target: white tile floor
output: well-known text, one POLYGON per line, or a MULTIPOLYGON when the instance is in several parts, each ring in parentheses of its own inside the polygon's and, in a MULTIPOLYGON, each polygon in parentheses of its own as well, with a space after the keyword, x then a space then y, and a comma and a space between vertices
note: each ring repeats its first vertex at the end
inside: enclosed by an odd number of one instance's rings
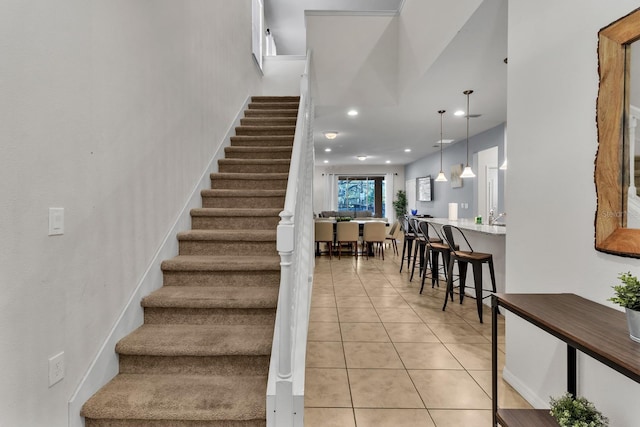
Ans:
MULTIPOLYGON (((406 267, 399 274, 400 258, 387 249, 384 261, 379 257, 355 261, 353 257, 343 256, 341 260, 324 256, 316 258, 306 370, 305 427, 487 427, 491 425, 491 320, 488 306, 484 313, 483 324, 479 322, 474 299, 466 299, 463 305, 449 303, 446 312, 442 311, 444 289, 432 289, 429 281, 423 294, 419 294, 420 280, 417 274, 411 283, 406 267)), ((500 407, 521 408, 531 407, 509 386, 501 381, 500 407)), ((500 318, 500 370, 504 359, 504 321, 500 318)))

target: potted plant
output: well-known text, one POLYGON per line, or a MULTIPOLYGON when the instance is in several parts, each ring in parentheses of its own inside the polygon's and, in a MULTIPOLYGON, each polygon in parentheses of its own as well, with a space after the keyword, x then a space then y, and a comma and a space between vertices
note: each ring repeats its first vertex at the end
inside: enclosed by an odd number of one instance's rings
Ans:
POLYGON ((608 419, 599 412, 593 404, 583 397, 575 398, 571 393, 567 393, 556 399, 552 397, 550 401, 550 414, 558 423, 562 427, 604 427, 608 426, 608 419))
POLYGON ((613 286, 615 296, 608 299, 611 301, 625 308, 630 337, 633 341, 640 342, 640 281, 629 272, 625 273, 621 273, 618 277, 622 284, 613 286))
POLYGON ((403 190, 398 190, 395 201, 393 201, 393 205, 396 217, 396 219, 400 219, 406 213, 407 205, 407 201, 406 192, 403 190))

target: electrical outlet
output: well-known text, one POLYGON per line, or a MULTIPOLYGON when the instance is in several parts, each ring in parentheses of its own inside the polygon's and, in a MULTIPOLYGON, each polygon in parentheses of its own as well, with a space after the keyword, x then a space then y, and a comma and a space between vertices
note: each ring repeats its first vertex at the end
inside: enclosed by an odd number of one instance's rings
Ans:
POLYGON ((56 355, 49 358, 49 367, 48 371, 49 379, 49 387, 50 387, 62 380, 64 377, 65 371, 64 356, 64 352, 60 352, 60 353, 56 355))

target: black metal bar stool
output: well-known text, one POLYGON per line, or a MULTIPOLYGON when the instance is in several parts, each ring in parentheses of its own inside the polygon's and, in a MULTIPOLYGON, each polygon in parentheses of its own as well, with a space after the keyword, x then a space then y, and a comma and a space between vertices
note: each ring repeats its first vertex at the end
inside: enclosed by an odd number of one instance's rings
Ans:
POLYGON ((405 258, 407 261, 407 268, 411 267, 410 266, 411 256, 411 252, 415 238, 415 234, 411 230, 409 224, 409 218, 405 215, 402 219, 402 228, 404 232, 403 247, 400 268, 401 273, 403 268, 405 258))
POLYGON ((465 285, 467 265, 471 264, 473 269, 476 305, 480 321, 483 324, 482 311, 483 288, 482 275, 482 264, 487 263, 489 267, 492 285, 492 289, 485 289, 495 294, 496 290, 495 277, 492 254, 475 252, 472 248, 463 232, 457 227, 449 225, 442 225, 442 231, 450 249, 450 258, 447 275, 447 287, 443 309, 444 312, 449 296, 453 302, 453 266, 455 262, 458 262, 460 303, 462 303, 465 293, 465 285), (454 234, 461 236, 469 250, 461 250, 457 248, 454 236, 454 234))
MULTIPOLYGON (((448 244, 444 240, 433 223, 426 221, 420 221, 419 224, 421 231, 426 237, 427 252, 426 256, 430 256, 432 288, 434 288, 436 284, 439 286, 439 280, 440 268, 442 268, 442 273, 447 281, 448 275, 448 267, 450 260, 450 249, 448 244), (443 266, 439 266, 439 257, 441 253, 443 261, 443 266)), ((426 268, 422 273, 422 279, 420 293, 423 292, 424 285, 428 270, 426 268)))
POLYGON ((408 221, 410 229, 414 236, 415 236, 413 244, 414 246, 413 254, 412 267, 410 276, 409 281, 412 281, 414 274, 417 259, 419 259, 419 270, 421 275, 424 268, 426 268, 425 263, 425 258, 424 258, 426 246, 426 237, 421 233, 419 227, 417 218, 409 218, 408 221))
POLYGON ((424 273, 427 269, 430 262, 429 257, 429 250, 428 243, 442 243, 442 238, 438 235, 429 235, 428 229, 422 227, 423 222, 415 218, 410 218, 409 221, 411 227, 416 237, 415 237, 412 269, 410 277, 410 282, 413 278, 416 262, 420 261, 420 276, 423 277, 424 273))

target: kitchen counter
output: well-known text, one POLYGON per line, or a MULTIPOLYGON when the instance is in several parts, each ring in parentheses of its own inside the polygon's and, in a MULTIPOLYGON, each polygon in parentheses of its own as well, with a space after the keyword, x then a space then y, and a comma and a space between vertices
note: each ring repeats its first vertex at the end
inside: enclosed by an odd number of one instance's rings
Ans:
POLYGON ((506 235, 506 227, 503 222, 501 225, 475 224, 473 220, 471 219, 462 218, 457 220, 450 220, 446 218, 427 218, 418 220, 427 221, 437 224, 444 225, 450 225, 455 226, 463 230, 475 231, 476 232, 493 235, 506 235))

